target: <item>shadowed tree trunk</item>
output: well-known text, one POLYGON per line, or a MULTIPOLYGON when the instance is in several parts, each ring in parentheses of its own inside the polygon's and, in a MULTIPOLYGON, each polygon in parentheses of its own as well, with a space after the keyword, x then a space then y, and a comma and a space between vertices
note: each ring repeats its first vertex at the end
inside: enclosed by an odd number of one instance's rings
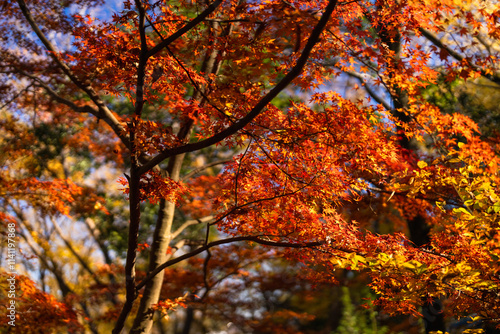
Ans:
MULTIPOLYGON (((444 316, 441 302, 435 298, 431 303, 427 303, 422 307, 422 311, 426 333, 434 331, 446 331, 444 320, 444 316)), ((422 215, 418 214, 416 216, 408 220, 407 223, 411 241, 418 247, 422 246, 430 242, 429 234, 430 228, 425 219, 422 215)), ((392 106, 393 108, 392 113, 397 119, 403 123, 410 123, 411 117, 407 114, 399 110, 408 110, 408 96, 405 91, 393 85, 391 94, 392 106)), ((393 54, 393 66, 399 66, 401 50, 401 35, 399 31, 388 31, 383 27, 378 28, 378 34, 381 40, 393 54)), ((397 132, 399 144, 402 150, 404 150, 409 154, 417 149, 411 142, 400 126, 397 126, 397 132)))

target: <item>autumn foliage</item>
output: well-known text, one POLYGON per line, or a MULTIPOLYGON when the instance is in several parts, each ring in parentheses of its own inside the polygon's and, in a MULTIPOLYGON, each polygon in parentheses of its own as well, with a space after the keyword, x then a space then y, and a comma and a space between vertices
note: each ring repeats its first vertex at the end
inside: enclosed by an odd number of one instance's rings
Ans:
POLYGON ((388 315, 410 314, 419 318, 430 302, 443 301, 446 315, 458 318, 472 315, 494 326, 499 324, 500 195, 498 131, 484 132, 474 121, 474 111, 448 112, 453 108, 431 92, 470 83, 491 88, 498 95, 500 76, 498 63, 500 6, 494 1, 441 0, 317 1, 312 0, 224 1, 124 1, 112 12, 102 12, 107 2, 82 0, 70 2, 7 0, 2 6, 0 29, 0 93, 0 209, 1 232, 7 237, 9 224, 16 225, 18 279, 16 331, 40 326, 40 314, 48 331, 149 333, 154 326, 173 326, 184 318, 184 332, 210 330, 202 319, 194 322, 195 310, 211 320, 212 329, 229 320, 245 332, 300 333, 316 318, 312 311, 300 307, 341 281, 342 273, 357 271, 377 295, 374 304, 388 315), (275 293, 294 297, 286 308, 265 307, 275 293))

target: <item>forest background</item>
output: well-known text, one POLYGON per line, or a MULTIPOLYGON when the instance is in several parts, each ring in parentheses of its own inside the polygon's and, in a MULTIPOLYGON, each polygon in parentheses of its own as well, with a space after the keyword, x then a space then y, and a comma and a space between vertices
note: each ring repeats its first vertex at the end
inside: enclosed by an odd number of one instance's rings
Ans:
POLYGON ((305 0, 128 1, 112 3, 97 0, 49 1, 5 0, 0 6, 0 128, 1 307, 7 311, 0 324, 6 333, 123 333, 427 333, 439 331, 454 333, 494 333, 500 320, 499 269, 499 95, 500 7, 498 1, 436 0, 323 1, 305 0))

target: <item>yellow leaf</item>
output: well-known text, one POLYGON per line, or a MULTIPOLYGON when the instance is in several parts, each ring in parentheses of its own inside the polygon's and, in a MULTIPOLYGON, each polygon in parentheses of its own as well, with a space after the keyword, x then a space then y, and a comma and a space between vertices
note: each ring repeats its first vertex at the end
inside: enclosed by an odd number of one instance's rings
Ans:
POLYGON ((423 161, 419 161, 417 164, 419 168, 422 168, 420 169, 427 167, 428 165, 427 163, 423 161))

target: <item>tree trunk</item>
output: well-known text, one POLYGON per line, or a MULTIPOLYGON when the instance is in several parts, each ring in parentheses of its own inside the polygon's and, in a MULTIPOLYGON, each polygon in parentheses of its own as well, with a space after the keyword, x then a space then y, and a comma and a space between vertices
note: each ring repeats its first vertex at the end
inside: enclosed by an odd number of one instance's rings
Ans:
MULTIPOLYGON (((425 304, 422 308, 426 333, 433 331, 440 331, 445 332, 444 316, 442 311, 442 304, 437 298, 431 302, 425 304)), ((406 222, 410 233, 410 240, 417 246, 422 246, 430 242, 429 234, 430 230, 430 226, 426 222, 424 217, 419 214, 406 222)), ((393 66, 398 66, 401 54, 401 35, 399 31, 389 31, 383 27, 378 28, 378 34, 381 40, 387 47, 390 51, 394 52, 393 66)), ((390 112, 402 122, 407 123, 411 120, 410 116, 397 110, 399 109, 408 109, 409 105, 408 94, 397 86, 393 86, 391 94, 392 104, 394 109, 390 112)), ((397 126, 397 134, 399 137, 399 144, 402 150, 409 152, 416 150, 404 133, 402 128, 397 126)))
POLYGON ((184 326, 182 332, 182 334, 189 334, 194 317, 194 311, 192 307, 188 307, 186 310, 186 317, 184 322, 184 326))
MULTIPOLYGON (((152 271, 167 260, 167 252, 171 239, 171 229, 175 212, 175 203, 169 202, 162 200, 160 204, 159 214, 157 220, 157 225, 154 234, 150 256, 149 271, 152 271)), ((153 323, 154 312, 151 311, 151 306, 158 302, 163 282, 164 270, 155 276, 146 284, 143 296, 141 299, 139 308, 130 334, 150 333, 153 323)), ((184 154, 172 158, 167 169, 172 180, 178 181, 183 160, 184 160, 184 154)))

